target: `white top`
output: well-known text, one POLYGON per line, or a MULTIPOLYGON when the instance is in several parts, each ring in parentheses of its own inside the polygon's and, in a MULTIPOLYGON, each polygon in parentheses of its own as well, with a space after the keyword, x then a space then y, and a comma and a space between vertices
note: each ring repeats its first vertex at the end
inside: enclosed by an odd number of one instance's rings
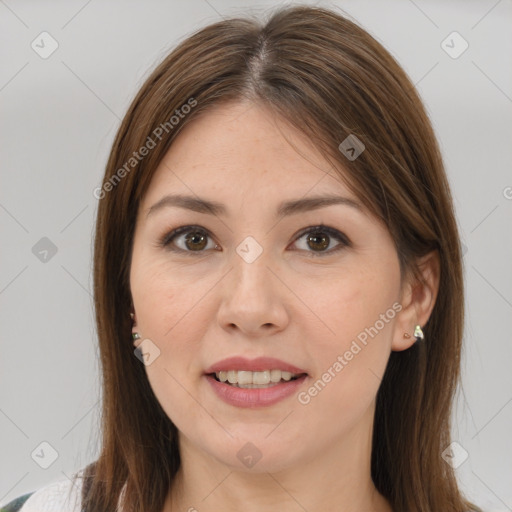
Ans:
MULTIPOLYGON (((81 497, 83 479, 78 477, 74 482, 67 478, 55 481, 40 488, 31 495, 20 508, 18 512, 82 512, 82 502, 81 497)), ((116 512, 122 512, 119 504, 126 488, 123 487, 116 512)))
POLYGON ((20 512, 81 512, 81 495, 82 479, 77 479, 74 486, 70 479, 64 479, 49 484, 39 489, 30 496, 20 509, 20 512))
MULTIPOLYGON (((71 480, 66 478, 49 484, 39 489, 32 494, 18 510, 20 512, 82 512, 81 507, 81 496, 83 479, 79 477, 76 481, 74 486, 71 480)), ((121 500, 127 486, 123 486, 116 510, 116 512, 122 512, 120 505, 121 500)), ((489 510, 500 512, 505 509, 494 508, 489 510)), ((7 503, 3 503, 0 507, 0 512, 7 503)), ((466 512, 474 512, 470 510, 466 512)))

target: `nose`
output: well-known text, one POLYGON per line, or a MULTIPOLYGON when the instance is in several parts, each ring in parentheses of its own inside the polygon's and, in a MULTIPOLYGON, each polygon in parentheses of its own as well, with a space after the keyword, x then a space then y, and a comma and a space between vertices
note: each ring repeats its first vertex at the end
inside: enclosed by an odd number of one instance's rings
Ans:
POLYGON ((277 275, 279 271, 275 269, 265 251, 258 258, 250 262, 235 252, 232 259, 232 266, 225 278, 221 287, 221 300, 217 316, 219 324, 222 328, 230 332, 237 331, 244 334, 248 337, 256 338, 269 335, 284 330, 289 322, 289 315, 286 305, 286 299, 292 295, 277 275))

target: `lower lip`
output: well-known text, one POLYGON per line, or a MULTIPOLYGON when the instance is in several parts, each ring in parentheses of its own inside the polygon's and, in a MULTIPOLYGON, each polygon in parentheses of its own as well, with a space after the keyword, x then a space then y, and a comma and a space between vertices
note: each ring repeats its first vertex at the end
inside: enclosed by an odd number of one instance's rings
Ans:
POLYGON ((239 407, 250 408, 269 406, 278 402, 288 397, 296 392, 306 379, 308 375, 304 375, 296 379, 274 385, 267 388, 241 388, 232 386, 218 381, 211 375, 204 375, 219 398, 231 405, 239 407))

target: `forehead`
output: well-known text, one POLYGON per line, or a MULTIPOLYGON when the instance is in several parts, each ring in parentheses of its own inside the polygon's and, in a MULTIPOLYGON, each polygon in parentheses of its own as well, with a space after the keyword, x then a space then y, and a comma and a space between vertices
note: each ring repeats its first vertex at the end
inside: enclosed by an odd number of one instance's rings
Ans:
POLYGON ((281 118, 260 105, 245 101, 217 106, 194 119, 177 137, 155 172, 146 195, 146 203, 156 200, 165 192, 169 191, 228 199, 234 195, 241 196, 245 195, 258 196, 267 204, 273 197, 302 197, 310 191, 316 193, 340 193, 355 200, 356 197, 308 138, 281 118))

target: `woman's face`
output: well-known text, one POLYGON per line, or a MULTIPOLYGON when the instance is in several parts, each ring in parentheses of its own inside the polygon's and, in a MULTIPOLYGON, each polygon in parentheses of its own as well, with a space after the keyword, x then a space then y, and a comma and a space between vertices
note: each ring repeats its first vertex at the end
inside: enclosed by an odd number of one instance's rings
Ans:
POLYGON ((367 211, 302 135, 280 120, 277 126, 269 112, 252 103, 238 103, 216 108, 194 121, 178 136, 156 172, 138 212, 130 276, 137 331, 141 338, 147 376, 158 401, 179 431, 182 450, 195 450, 211 460, 242 469, 254 467, 254 471, 273 471, 305 463, 319 455, 370 438, 376 394, 395 340, 402 336, 397 324, 401 294, 399 261, 388 229, 367 211), (214 370, 218 370, 220 380, 260 383, 264 387, 248 389, 216 380, 214 370), (328 197, 345 198, 339 203, 322 204, 312 198, 328 197), (218 203, 218 210, 212 215, 199 201, 218 203), (173 203, 161 199, 175 194, 191 199, 173 203), (176 228, 185 228, 174 237, 169 236, 176 228), (230 357, 246 359, 222 363, 230 357), (300 377, 291 381, 287 371, 300 377), (294 150, 284 136, 304 155, 294 150), (277 361, 255 360, 274 357, 277 361))

